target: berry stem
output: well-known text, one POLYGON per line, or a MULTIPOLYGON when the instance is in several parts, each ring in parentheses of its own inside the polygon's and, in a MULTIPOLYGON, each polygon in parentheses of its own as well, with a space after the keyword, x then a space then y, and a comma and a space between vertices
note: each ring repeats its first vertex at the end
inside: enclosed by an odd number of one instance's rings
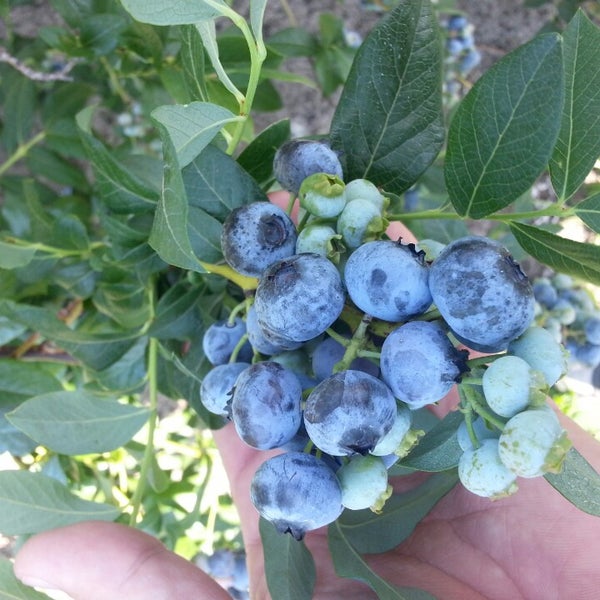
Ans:
POLYGON ((505 422, 501 418, 497 416, 482 403, 479 399, 480 394, 470 385, 465 385, 461 384, 458 386, 459 392, 463 392, 466 402, 472 407, 473 411, 501 431, 504 429, 505 422))
POLYGON ((371 323, 372 317, 365 313, 347 346, 343 357, 334 367, 333 372, 336 373, 348 369, 353 360, 357 357, 358 353, 363 347, 366 341, 366 337, 369 325, 371 323))
POLYGON ((46 135, 46 131, 41 131, 28 141, 18 146, 14 152, 4 163, 0 165, 0 176, 1 176, 20 160, 26 157, 30 149, 45 139, 46 135))

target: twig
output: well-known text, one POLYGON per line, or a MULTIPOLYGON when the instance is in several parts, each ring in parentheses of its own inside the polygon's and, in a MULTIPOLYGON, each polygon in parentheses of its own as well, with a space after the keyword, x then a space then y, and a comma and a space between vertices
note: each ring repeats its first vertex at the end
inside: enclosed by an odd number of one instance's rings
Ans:
POLYGON ((47 82, 52 81, 74 81, 68 74, 79 61, 75 58, 68 61, 62 66, 60 70, 54 73, 46 73, 35 70, 29 67, 8 52, 4 47, 0 46, 0 62, 4 62, 10 65, 21 73, 30 80, 47 82))

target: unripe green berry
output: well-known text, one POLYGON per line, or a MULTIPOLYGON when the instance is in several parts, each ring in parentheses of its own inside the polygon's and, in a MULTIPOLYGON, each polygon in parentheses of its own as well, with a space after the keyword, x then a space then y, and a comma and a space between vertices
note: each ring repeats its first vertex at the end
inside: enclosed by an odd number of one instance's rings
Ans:
POLYGON ((346 203, 343 181, 338 177, 334 175, 322 173, 315 173, 304 179, 300 187, 299 194, 300 206, 314 216, 322 218, 333 218, 338 216, 342 211, 346 203))
POLYGON ((352 510, 357 510, 369 508, 376 512, 380 510, 393 491, 388 484, 388 473, 382 458, 371 455, 356 455, 351 458, 349 462, 342 466, 336 473, 342 489, 342 504, 352 510))

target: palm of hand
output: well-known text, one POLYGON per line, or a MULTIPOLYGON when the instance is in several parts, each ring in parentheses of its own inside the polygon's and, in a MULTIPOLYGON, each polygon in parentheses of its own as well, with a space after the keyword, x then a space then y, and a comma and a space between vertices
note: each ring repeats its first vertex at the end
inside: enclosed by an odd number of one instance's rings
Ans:
MULTIPOLYGON (((519 490, 515 495, 495 502, 475 496, 458 485, 438 503, 407 540, 388 553, 365 557, 371 568, 386 580, 399 586, 425 589, 438 598, 467 600, 484 599, 496 600, 586 598, 596 597, 600 581, 597 557, 600 551, 600 521, 572 506, 542 478, 519 480, 519 490)), ((248 488, 253 472, 267 456, 237 444, 235 436, 220 431, 216 437, 231 478, 234 496, 242 517, 251 579, 254 583, 254 598, 268 599, 256 512, 249 502, 248 488)), ((329 555, 326 529, 307 534, 305 541, 317 565, 317 579, 314 597, 320 600, 377 598, 370 589, 354 581, 336 577, 329 555)), ((599 446, 592 441, 593 456, 586 456, 597 469, 600 462, 599 446)), ((576 446, 579 438, 585 440, 580 431, 570 424, 576 446)))

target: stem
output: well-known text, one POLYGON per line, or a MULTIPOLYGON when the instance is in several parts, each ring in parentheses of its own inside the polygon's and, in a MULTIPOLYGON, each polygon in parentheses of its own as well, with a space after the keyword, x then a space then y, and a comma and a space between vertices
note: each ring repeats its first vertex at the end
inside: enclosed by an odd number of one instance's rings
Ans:
POLYGON ((491 423, 501 431, 504 429, 505 422, 498 417, 484 406, 479 400, 475 391, 471 386, 464 386, 461 384, 459 388, 464 394, 465 399, 475 412, 485 420, 491 423))
POLYGON ((28 141, 18 146, 14 152, 0 167, 0 176, 1 176, 16 163, 27 155, 30 149, 45 139, 46 135, 46 131, 41 131, 28 141))
POLYGON ((346 348, 343 358, 334 366, 333 372, 336 373, 348 369, 351 363, 357 356, 360 349, 364 346, 369 325, 372 319, 371 315, 365 314, 362 319, 349 343, 346 348))
POLYGON ((296 18, 287 0, 280 0, 280 3, 287 17, 289 22, 292 27, 297 27, 298 25, 296 18))
POLYGON ((148 472, 150 468, 155 454, 154 443, 154 437, 157 421, 158 386, 157 375, 158 340, 155 338, 150 338, 148 352, 148 383, 149 393, 150 415, 148 423, 148 435, 141 466, 138 484, 131 500, 132 512, 129 521, 130 526, 135 526, 139 514, 144 493, 148 477, 148 472))

